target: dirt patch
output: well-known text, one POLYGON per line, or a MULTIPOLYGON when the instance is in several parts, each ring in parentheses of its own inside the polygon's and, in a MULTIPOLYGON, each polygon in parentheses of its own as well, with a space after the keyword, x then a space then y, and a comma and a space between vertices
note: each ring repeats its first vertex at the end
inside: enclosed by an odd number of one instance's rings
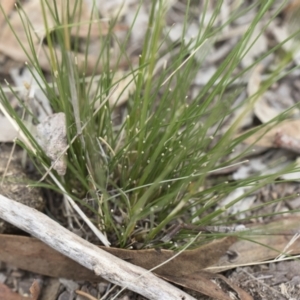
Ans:
MULTIPOLYGON (((36 178, 33 173, 27 172, 22 168, 21 161, 21 151, 15 151, 11 157, 11 148, 13 147, 3 144, 0 147, 0 178, 4 180, 0 186, 0 194, 33 208, 42 211, 45 205, 45 201, 42 195, 41 188, 36 188, 27 186, 36 178), (8 167, 6 171, 7 165, 8 167), (3 177, 5 173, 5 177, 3 177)), ((11 225, 5 222, 0 219, 0 233, 11 233, 19 230, 11 225)))

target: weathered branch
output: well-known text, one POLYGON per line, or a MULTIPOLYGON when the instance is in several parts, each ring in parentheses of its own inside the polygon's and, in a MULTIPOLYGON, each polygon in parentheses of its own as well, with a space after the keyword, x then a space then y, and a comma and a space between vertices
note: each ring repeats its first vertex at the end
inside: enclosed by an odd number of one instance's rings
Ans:
POLYGON ((125 287, 150 299, 179 300, 195 300, 193 297, 187 294, 142 268, 131 264, 120 259, 102 250, 59 225, 59 224, 36 210, 0 195, 0 218, 29 233, 56 250, 74 260, 85 267, 93 271, 98 275, 115 284, 125 287))

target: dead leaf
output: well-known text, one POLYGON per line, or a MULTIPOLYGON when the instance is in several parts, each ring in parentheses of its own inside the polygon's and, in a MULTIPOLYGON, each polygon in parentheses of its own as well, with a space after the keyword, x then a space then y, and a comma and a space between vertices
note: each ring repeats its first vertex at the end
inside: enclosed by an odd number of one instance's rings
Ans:
MULTIPOLYGON (((224 292, 211 282, 212 277, 202 269, 208 266, 206 270, 210 272, 218 272, 234 268, 238 265, 243 265, 255 262, 260 262, 270 258, 277 257, 285 248, 291 238, 299 229, 298 218, 293 218, 289 217, 272 223, 251 228, 249 232, 245 230, 247 240, 243 240, 233 243, 235 238, 218 240, 197 249, 185 251, 180 255, 170 262, 154 271, 158 275, 180 285, 190 288, 219 299, 231 299, 224 296, 224 292), (221 255, 216 264, 212 263, 221 255)), ((53 250, 41 242, 32 238, 4 235, 0 235, 0 258, 5 262, 13 264, 20 268, 55 277, 60 276, 80 280, 91 280, 100 281, 95 275, 81 266, 53 250)), ((153 249, 147 250, 132 250, 109 248, 103 247, 103 249, 127 261, 145 268, 150 269, 163 262, 174 255, 174 251, 153 249)), ((300 241, 296 240, 288 250, 289 254, 293 254, 300 253, 300 241)), ((231 286, 239 295, 241 299, 251 299, 249 295, 240 290, 235 286, 231 286)), ((219 277, 224 281, 227 279, 219 277)))
MULTIPOLYGON (((259 94, 259 92, 261 84, 261 78, 262 72, 264 68, 262 64, 258 64, 254 69, 251 75, 250 76, 247 87, 247 92, 249 97, 257 97, 253 99, 255 100, 254 107, 254 112, 255 114, 262 123, 269 121, 269 116, 267 120, 265 120, 266 112, 266 109, 264 109, 265 102, 262 94, 259 94)), ((267 110, 268 113, 270 111, 268 110, 267 110)), ((252 113, 252 111, 248 113, 252 113)))
MULTIPOLYGON (((290 37, 292 33, 290 29, 291 25, 291 21, 287 22, 283 22, 283 23, 279 25, 275 24, 275 22, 271 23, 272 25, 273 26, 269 26, 269 30, 271 30, 273 35, 279 44, 281 44, 282 49, 286 51, 287 53, 291 53, 294 60, 297 65, 300 63, 300 53, 298 45, 298 41, 295 38, 291 39, 290 37)), ((298 23, 299 18, 297 15, 297 22, 295 23, 298 23)), ((298 26, 293 28, 293 31, 299 26, 297 25, 298 26)))
POLYGON ((288 120, 281 122, 278 124, 271 124, 264 127, 260 129, 256 132, 252 134, 251 135, 251 136, 243 141, 246 144, 251 145, 249 144, 254 144, 257 146, 271 148, 275 147, 276 134, 278 134, 278 132, 286 133, 290 136, 296 139, 300 139, 300 120, 288 120))
POLYGON ((227 284, 231 288, 228 290, 233 289, 239 296, 239 300, 254 300, 250 295, 227 279, 225 276, 217 274, 212 274, 208 272, 201 271, 195 274, 190 274, 183 277, 177 276, 175 275, 159 276, 171 282, 179 285, 199 292, 215 299, 224 300, 232 300, 229 294, 212 281, 212 279, 216 279, 221 280, 227 284))
POLYGON ((38 300, 39 296, 40 296, 41 290, 40 284, 38 280, 34 280, 30 288, 31 298, 33 300, 38 300))
POLYGON ((2 115, 0 115, 0 128, 5 128, 5 130, 1 130, 0 133, 0 142, 12 142, 17 136, 18 138, 18 133, 17 131, 12 125, 6 117, 2 115))
POLYGON ((24 88, 18 93, 22 99, 27 99, 29 94, 31 95, 28 103, 34 114, 40 122, 53 113, 51 105, 49 100, 44 91, 40 88, 39 83, 43 82, 41 76, 36 69, 29 70, 29 67, 22 68, 22 72, 20 72, 20 68, 14 68, 10 69, 9 73, 16 87, 24 88))
MULTIPOLYGON (((279 108, 283 98, 286 100, 287 97, 282 96, 279 94, 271 91, 267 91, 261 94, 259 94, 261 83, 261 75, 264 68, 263 64, 258 64, 254 69, 249 79, 247 87, 247 92, 249 97, 256 97, 254 105, 254 113, 259 120, 263 123, 266 123, 274 118, 284 111, 287 107, 283 107, 281 111, 279 108), (259 93, 256 95, 254 94, 259 93)), ((287 106, 290 107, 291 105, 287 106)))
POLYGON ((206 295, 215 299, 228 300, 232 300, 217 284, 213 283, 210 279, 205 276, 205 272, 199 272, 198 274, 194 274, 188 275, 183 277, 174 275, 163 276, 159 276, 170 282, 181 285, 182 286, 202 293, 206 295))
POLYGON ((299 117, 299 109, 295 107, 291 110, 290 108, 294 105, 294 101, 291 95, 291 89, 287 84, 283 83, 279 83, 277 86, 270 89, 264 92, 255 103, 254 108, 254 113, 262 123, 266 123, 270 121, 274 118, 285 112, 289 108, 289 116, 295 118, 299 117))
POLYGON ((257 93, 259 91, 261 83, 261 74, 264 68, 262 64, 257 64, 251 74, 247 85, 247 93, 249 97, 251 97, 257 93))
MULTIPOLYGON (((287 250, 286 246, 295 233, 299 232, 299 222, 298 217, 288 217, 265 225, 255 226, 248 231, 243 232, 247 240, 240 240, 234 243, 235 237, 227 238, 215 241, 197 249, 185 251, 177 257, 163 266, 153 271, 160 276, 176 283, 206 294, 210 292, 205 287, 211 287, 214 291, 214 297, 221 297, 223 292, 219 290, 209 282, 212 278, 218 278, 226 281, 223 277, 212 275, 202 271, 219 272, 234 268, 238 265, 244 265, 255 262, 259 262, 276 257, 284 251, 288 252, 290 255, 300 253, 300 239, 296 240, 287 250)), ((12 264, 19 268, 46 275, 56 277, 63 277, 78 280, 100 281, 102 280, 90 271, 79 265, 36 239, 27 237, 4 235, 0 235, 0 256, 2 261, 12 264)), ((150 269, 165 261, 174 255, 174 251, 153 249, 145 250, 132 250, 101 247, 103 249, 127 261, 145 268, 150 269)), ((235 286, 231 286, 239 295, 241 299, 251 299, 248 294, 244 293, 235 286)), ((227 299, 223 297, 217 299, 227 299)))
MULTIPOLYGON (((218 240, 197 249, 184 251, 183 253, 164 266, 156 270, 155 273, 161 276, 186 276, 190 274, 196 274, 204 269, 210 272, 219 272, 234 268, 238 265, 244 265, 253 262, 259 262, 276 257, 283 251, 293 235, 299 231, 299 217, 288 217, 281 220, 277 220, 266 225, 254 226, 248 231, 243 232, 247 240, 240 240, 234 243, 235 238, 224 239, 218 240)), ((41 274, 53 277, 62 277, 78 280, 100 281, 95 274, 68 258, 57 252, 37 239, 22 236, 10 235, 0 235, 0 253, 1 261, 14 265, 19 268, 41 274)), ((145 250, 132 250, 102 247, 101 248, 122 259, 145 268, 150 269, 165 261, 174 255, 174 251, 153 249, 145 250)), ((291 246, 288 250, 290 255, 300 253, 300 240, 298 239, 291 246)))
POLYGON ((36 132, 35 136, 38 143, 45 152, 47 156, 51 159, 52 164, 56 163, 53 167, 58 173, 60 176, 64 176, 66 172, 67 167, 65 157, 63 156, 60 157, 61 153, 66 149, 67 144, 66 125, 65 114, 61 112, 62 113, 57 113, 47 117, 43 122, 36 126, 36 132))
MULTIPOLYGON (((246 235, 247 240, 240 240, 233 244, 235 238, 224 239, 218 240, 197 249, 185 251, 173 260, 165 265, 154 271, 157 275, 167 278, 166 276, 174 276, 179 277, 194 276, 204 269, 210 272, 219 272, 234 268, 238 265, 244 265, 255 262, 259 262, 276 257, 283 251, 294 234, 299 231, 299 222, 298 217, 288 217, 281 220, 277 220, 268 224, 254 227, 249 231, 242 232, 246 235)), ((22 269, 54 277, 63 277, 78 280, 100 281, 100 279, 92 272, 54 250, 36 239, 22 236, 0 235, 0 253, 1 261, 12 264, 22 269)), ((131 250, 101 247, 103 249, 127 261, 145 268, 150 269, 165 261, 174 255, 174 251, 149 249, 150 250, 131 250)), ((300 253, 300 240, 298 239, 292 244, 288 250, 289 254, 295 254, 300 253)))
MULTIPOLYGON (((10 263, 22 269, 53 277, 62 277, 77 280, 100 280, 95 274, 36 239, 21 236, 5 235, 0 235, 0 255, 1 261, 10 263)), ((214 241, 197 249, 185 251, 166 264, 154 270, 154 272, 161 275, 176 274, 179 276, 195 273, 218 262, 219 260, 236 239, 235 237, 229 237, 214 241)), ((147 269, 151 269, 171 258, 176 252, 169 250, 158 250, 154 249, 140 250, 132 250, 102 247, 100 248, 124 260, 147 269)))
MULTIPOLYGON (((231 215, 236 215, 241 219, 245 218, 246 216, 245 212, 247 212, 253 204, 256 199, 256 196, 251 195, 246 197, 245 197, 236 203, 230 206, 226 212, 226 215, 230 216, 231 215)), ((224 207, 236 199, 246 194, 247 190, 249 190, 249 188, 245 187, 239 187, 234 190, 219 202, 218 206, 219 208, 224 207)), ((242 169, 241 167, 239 170, 242 169)), ((236 178, 235 176, 234 179, 236 178)))
POLYGON ((243 57, 241 62, 243 67, 245 68, 249 66, 254 63, 256 58, 263 53, 267 52, 268 46, 268 41, 263 31, 262 33, 262 25, 263 24, 259 23, 255 27, 251 36, 247 44, 247 48, 249 48, 248 50, 243 57))
MULTIPOLYGON (((171 274, 175 274, 178 276, 184 276, 187 274, 192 274, 198 272, 208 266, 212 265, 214 261, 223 255, 232 244, 236 241, 236 237, 229 237, 227 238, 219 239, 195 249, 182 252, 181 254, 162 266, 152 271, 155 273, 162 276, 171 274)), ((111 248, 106 250, 116 256, 136 265, 140 266, 146 269, 152 269, 166 261, 176 254, 176 252, 168 250, 158 250, 154 249, 144 250, 131 250, 111 248)))
POLYGON ((124 71, 120 70, 114 73, 113 79, 113 83, 118 83, 118 85, 117 90, 113 93, 109 99, 109 105, 112 107, 118 107, 125 103, 128 99, 130 95, 134 93, 136 86, 134 77, 135 78, 136 74, 135 73, 131 73, 127 75, 124 74, 124 71))
MULTIPOLYGON (((11 263, 19 268, 31 271, 37 273, 53 277, 62 277, 77 280, 98 281, 104 281, 89 270, 68 258, 57 252, 37 239, 18 236, 4 235, 0 235, 0 254, 1 260, 7 263, 11 263)), ((197 282, 202 279, 200 271, 204 268, 214 264, 220 259, 231 245, 236 241, 236 237, 227 237, 210 243, 196 249, 184 251, 180 255, 153 271, 160 276, 183 286, 189 285, 189 288, 205 293, 209 293, 207 288, 208 284, 202 284, 197 282), (185 280, 181 281, 180 278, 187 278, 197 273, 197 280, 192 281, 188 284, 185 280), (176 273, 176 278, 172 278, 176 273)), ((154 249, 144 250, 132 250, 102 247, 101 248, 116 256, 134 264, 150 270, 161 264, 174 256, 176 252, 168 250, 158 250, 154 249)), ((212 281, 209 286, 217 290, 217 287, 212 281)), ((208 295, 214 296, 217 294, 212 292, 208 295)), ((217 298, 222 300, 223 298, 217 298)))
POLYGON ((4 235, 0 235, 0 255, 1 261, 14 264, 16 267, 36 273, 52 277, 60 277, 78 280, 84 280, 95 281, 100 278, 89 270, 79 265, 70 259, 55 251, 35 238, 31 238, 22 236, 4 235))
POLYGON ((269 91, 268 91, 261 96, 259 100, 255 103, 254 110, 254 112, 257 117, 262 123, 266 123, 274 118, 280 114, 281 112, 277 110, 270 105, 269 106, 268 100, 270 97, 275 103, 274 99, 275 97, 271 98, 272 96, 273 92, 269 91))
MULTIPOLYGON (((147 31, 148 22, 149 18, 149 11, 145 5, 140 6, 138 2, 134 1, 131 6, 125 13, 123 17, 126 25, 131 28, 130 40, 131 46, 129 47, 133 50, 134 49, 138 49, 143 42, 145 37, 144 33, 147 31), (137 15, 137 9, 139 12, 137 15)), ((103 10, 103 3, 101 3, 101 7, 98 7, 102 14, 103 10)), ((106 5, 109 4, 111 5, 113 1, 105 1, 106 5)), ((122 6, 125 8, 126 1, 122 1, 122 6)), ((111 13, 107 14, 108 13, 102 15, 106 15, 113 18, 111 13)), ((120 19, 120 10, 118 7, 118 16, 120 19)))
POLYGON ((25 300, 29 298, 25 297, 24 297, 19 294, 12 291, 11 290, 9 287, 4 284, 0 283, 0 299, 11 300, 25 300))
MULTIPOLYGON (((26 52, 31 54, 33 46, 38 54, 39 63, 42 68, 51 72, 51 64, 49 64, 50 51, 46 45, 42 45, 43 51, 38 51, 41 42, 45 36, 45 29, 41 4, 39 0, 32 0, 25 3, 22 7, 22 15, 23 13, 27 16, 20 19, 19 11, 14 11, 10 17, 10 27, 9 24, 5 24, 1 29, 0 40, 0 51, 4 54, 16 61, 24 62, 29 60, 26 54, 26 52), (26 27, 30 34, 31 41, 28 43, 28 33, 24 29, 24 20, 30 20, 30 24, 26 27), (14 29, 14 34, 10 28, 14 29), (20 42, 22 43, 22 47, 20 46, 20 42)), ((91 10, 87 4, 83 4, 81 8, 76 10, 74 14, 74 22, 71 34, 79 35, 83 37, 98 37, 108 33, 108 23, 100 19, 93 20, 90 33, 88 33, 91 14, 91 10)), ((99 72, 101 68, 97 61, 97 57, 89 53, 88 59, 85 54, 85 53, 77 53, 73 55, 77 57, 78 69, 84 68, 87 73, 91 73, 97 65, 99 72), (85 68, 85 63, 87 64, 86 69, 85 68)), ((52 14, 49 10, 48 5, 45 6, 47 18, 48 27, 54 30, 56 25, 55 20, 51 18, 52 14)), ((55 1, 59 11, 61 13, 64 1, 60 0, 55 1)), ((61 62, 62 58, 60 50, 55 49, 58 62, 61 62)), ((70 0, 67 4, 71 7, 75 6, 75 0, 70 0)), ((120 26, 114 30, 124 30, 124 27, 120 26)), ((50 1, 49 6, 54 5, 50 1)))
POLYGON ((226 254, 221 258, 217 264, 206 269, 207 271, 214 272, 220 272, 234 268, 238 266, 248 265, 252 263, 256 263, 275 258, 285 250, 289 255, 298 254, 300 253, 300 241, 298 238, 286 251, 286 247, 292 238, 299 230, 299 217, 286 217, 281 220, 277 220, 265 225, 262 225, 251 228, 248 234, 244 231, 246 240, 240 240, 231 246, 229 248, 226 254))
MULTIPOLYGON (((15 4, 15 0, 2 0, 0 3, 1 6, 5 14, 5 15, 9 15, 11 12, 15 4)), ((1 29, 4 24, 5 18, 5 17, 1 12, 0 15, 0 23, 1 29)))

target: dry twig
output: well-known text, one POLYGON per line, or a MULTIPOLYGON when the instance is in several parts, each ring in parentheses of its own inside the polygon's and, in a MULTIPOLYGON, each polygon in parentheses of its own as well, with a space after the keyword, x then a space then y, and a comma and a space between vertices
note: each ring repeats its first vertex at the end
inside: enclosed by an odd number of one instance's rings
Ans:
POLYGON ((0 218, 31 234, 51 247, 82 265, 90 270, 94 271, 96 275, 100 276, 113 283, 127 288, 144 296, 149 299, 180 300, 194 300, 196 299, 138 266, 133 265, 118 258, 102 250, 59 225, 59 224, 36 210, 0 195, 0 218))

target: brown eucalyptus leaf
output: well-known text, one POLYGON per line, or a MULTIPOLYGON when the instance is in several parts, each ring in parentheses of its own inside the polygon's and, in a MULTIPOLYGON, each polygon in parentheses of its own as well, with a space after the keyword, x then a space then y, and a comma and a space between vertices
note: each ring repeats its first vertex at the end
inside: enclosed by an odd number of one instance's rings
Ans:
MULTIPOLYGON (((185 251, 166 264, 154 271, 157 275, 177 284, 200 292, 215 298, 225 300, 229 299, 226 293, 210 280, 215 279, 222 280, 234 290, 242 300, 252 299, 248 294, 231 283, 226 278, 211 272, 219 272, 234 268, 238 265, 244 265, 255 262, 259 262, 275 257, 284 252, 291 254, 300 253, 300 240, 296 240, 288 249, 286 247, 294 234, 299 231, 299 219, 295 217, 287 217, 280 220, 258 226, 254 226, 241 234, 246 234, 246 239, 235 242, 236 237, 230 237, 218 240, 193 250, 185 251)), ((0 256, 1 260, 23 269, 55 277, 64 277, 79 280, 101 281, 101 279, 88 270, 62 255, 36 239, 18 236, 0 235, 0 256)), ((129 250, 103 247, 103 249, 127 261, 145 268, 150 269, 169 259, 176 253, 172 251, 151 249, 147 250, 129 250)))
POLYGON ((300 230, 299 217, 290 216, 279 220, 277 220, 265 225, 253 227, 245 237, 245 239, 241 239, 229 247, 229 248, 225 255, 221 257, 218 263, 213 266, 205 269, 210 272, 220 272, 234 268, 237 266, 241 266, 264 261, 269 259, 273 259, 284 253, 291 255, 300 253, 300 239, 296 239, 287 249, 287 246, 293 237, 300 230))
MULTIPOLYGON (((3 12, 7 15, 9 15, 11 12, 15 4, 15 0, 4 0, 0 1, 0 3, 1 7, 2 5, 3 12)), ((2 14, 0 14, 0 26, 4 26, 3 25, 5 21, 5 16, 2 14)))
POLYGON ((232 283, 232 282, 222 275, 217 274, 213 274, 203 271, 201 271, 194 274, 189 274, 185 276, 170 275, 166 276, 159 276, 171 282, 179 285, 193 290, 199 292, 215 299, 222 300, 232 300, 229 294, 225 292, 222 288, 212 281, 212 279, 222 281, 226 283, 229 287, 229 291, 231 289, 235 291, 239 296, 239 300, 254 300, 250 295, 240 288, 232 283))
MULTIPOLYGON (((60 277, 69 278, 75 280, 85 280, 96 281, 100 279, 92 272, 88 270, 74 261, 64 256, 38 240, 34 238, 12 235, 0 235, 0 260, 4 262, 12 264, 19 268, 33 272, 53 277, 60 277)), ((184 251, 169 262, 154 270, 154 273, 161 275, 171 275, 184 276, 195 273, 218 262, 230 246, 236 241, 236 237, 229 237, 214 241, 197 249, 184 251)), ((142 267, 146 269, 151 269, 171 258, 176 252, 168 250, 158 250, 154 249, 144 250, 131 250, 114 248, 100 247, 104 250, 109 252, 114 255, 131 263, 142 267)))
POLYGON ((35 279, 32 284, 30 288, 31 298, 33 300, 38 300, 39 297, 41 293, 41 286, 39 281, 35 279))
POLYGON ((213 282, 203 274, 205 272, 200 272, 197 274, 191 274, 183 277, 174 275, 164 276, 159 276, 166 280, 176 284, 178 284, 186 288, 190 288, 191 289, 199 292, 215 299, 228 300, 232 300, 218 285, 213 282))
POLYGON ((276 137, 277 134, 281 132, 282 133, 287 134, 292 137, 296 139, 300 139, 300 130, 299 132, 300 124, 300 120, 287 120, 275 125, 272 124, 267 126, 260 129, 245 140, 243 141, 244 143, 249 145, 254 143, 256 145, 261 147, 265 147, 269 148, 276 147, 275 143, 276 137))
MULTIPOLYGON (((154 271, 157 275, 165 276, 169 275, 186 276, 189 274, 194 274, 204 269, 210 272, 219 272, 234 268, 238 265, 244 265, 253 262, 259 262, 276 257, 284 251, 288 251, 289 254, 295 254, 300 253, 300 239, 296 240, 287 250, 286 246, 297 231, 299 231, 299 219, 296 217, 287 217, 259 227, 257 226, 250 229, 249 233, 245 232, 247 240, 242 239, 236 242, 234 238, 221 239, 196 249, 185 251, 163 266, 154 271)), ((93 273, 34 238, 12 235, 0 235, 0 260, 14 265, 22 269, 54 277, 63 277, 78 280, 100 280, 93 273)), ((147 250, 129 250, 103 247, 103 249, 118 257, 147 269, 151 269, 170 258, 176 253, 172 251, 151 249, 147 250)))
POLYGON ((100 278, 91 271, 85 268, 51 248, 37 239, 29 237, 13 235, 0 235, 0 260, 13 265, 21 269, 52 277, 62 277, 77 280, 84 280, 95 281, 100 278))
MULTIPOLYGON (((16 61, 23 62, 29 61, 26 52, 31 54, 33 46, 38 53, 38 58, 40 66, 45 70, 51 71, 51 64, 49 63, 50 51, 49 47, 40 43, 45 37, 46 32, 41 3, 39 0, 32 0, 24 3, 22 7, 22 12, 27 16, 21 18, 18 10, 13 11, 9 19, 10 24, 7 23, 2 26, 0 36, 0 51, 4 54, 16 61), (31 20, 25 31, 24 21, 31 20), (30 43, 28 40, 28 35, 30 35, 30 43), (29 34, 26 30, 31 32, 29 34), (13 33, 11 28, 13 28, 13 33), (22 47, 20 45, 21 41, 22 47)), ((91 11, 86 3, 83 3, 82 7, 77 9, 74 16, 74 23, 72 24, 72 30, 71 34, 82 37, 99 38, 99 36, 108 34, 108 21, 98 20, 93 18, 93 22, 90 23, 91 11)), ((85 53, 73 53, 77 60, 78 68, 83 70, 87 73, 92 73, 96 65, 100 72, 101 66, 97 63, 98 57, 89 53, 88 59, 85 53)), ((49 5, 45 5, 45 13, 47 16, 48 29, 55 30, 56 23, 48 6, 49 5)), ((60 0, 56 0, 56 4, 59 14, 61 14, 64 1, 60 0)), ((62 62, 62 55, 60 49, 55 49, 57 61, 62 62)), ((125 30, 124 26, 118 25, 113 31, 125 30)), ((76 1, 69 0, 68 5, 74 8, 76 1)), ((48 3, 54 10, 52 0, 48 3)))
MULTIPOLYGON (((188 274, 193 274, 207 267, 212 265, 224 255, 230 246, 236 242, 236 237, 226 237, 212 242, 195 249, 183 251, 180 255, 171 260, 160 267, 155 269, 153 272, 159 275, 171 275, 175 274, 178 276, 185 276, 188 274)), ((159 250, 155 249, 139 250, 132 250, 112 248, 101 248, 118 257, 123 259, 131 263, 142 267, 149 270, 165 262, 174 256, 177 252, 169 250, 159 250)))

